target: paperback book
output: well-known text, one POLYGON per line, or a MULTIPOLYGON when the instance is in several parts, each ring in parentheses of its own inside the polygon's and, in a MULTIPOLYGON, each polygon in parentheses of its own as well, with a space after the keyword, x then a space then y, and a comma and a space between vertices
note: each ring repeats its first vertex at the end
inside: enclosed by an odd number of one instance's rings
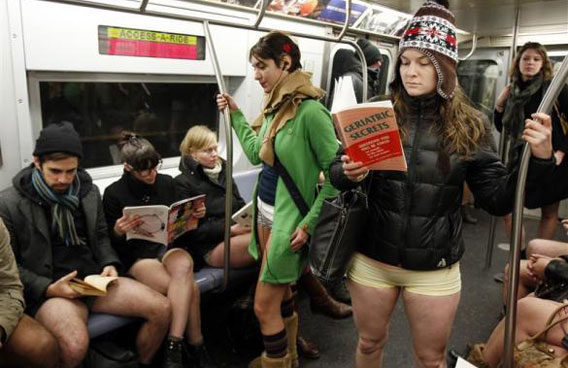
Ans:
POLYGON ((388 101, 370 102, 357 104, 351 76, 342 77, 336 82, 331 110, 335 127, 347 155, 355 162, 360 162, 371 170, 386 170, 407 171, 407 166, 392 103, 388 101))

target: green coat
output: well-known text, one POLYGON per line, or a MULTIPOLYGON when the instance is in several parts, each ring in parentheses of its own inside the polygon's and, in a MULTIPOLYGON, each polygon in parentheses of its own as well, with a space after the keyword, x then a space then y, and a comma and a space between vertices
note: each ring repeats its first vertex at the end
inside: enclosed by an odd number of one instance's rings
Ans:
POLYGON ((5 343, 12 333, 17 325, 23 313, 24 309, 23 287, 20 281, 16 261, 10 243, 10 236, 8 230, 0 218, 0 313, 0 327, 5 331, 5 340, 0 343, 5 343))
MULTIPOLYGON (((275 150, 282 164, 286 168, 305 200, 311 208, 307 216, 302 217, 295 203, 289 194, 283 181, 280 177, 277 183, 271 246, 267 255, 268 261, 259 279, 268 283, 283 284, 296 282, 307 262, 308 250, 307 246, 303 246, 301 251, 294 253, 290 247, 290 237, 296 228, 301 228, 311 235, 317 220, 324 199, 335 196, 339 193, 329 182, 328 170, 337 153, 338 145, 330 115, 322 104, 309 98, 301 103, 294 118, 288 121, 284 127, 277 133, 275 141, 275 150), (319 194, 315 196, 320 171, 323 171, 326 179, 319 194)), ((233 126, 245 153, 252 164, 260 164, 259 152, 263 138, 267 132, 272 120, 273 116, 266 117, 257 135, 248 123, 241 111, 233 111, 231 115, 233 126)), ((256 236, 251 236, 249 252, 257 260, 259 255, 256 236)), ((253 199, 255 212, 256 210, 256 188, 253 199)), ((256 221, 253 221, 253 234, 256 234, 256 221)))

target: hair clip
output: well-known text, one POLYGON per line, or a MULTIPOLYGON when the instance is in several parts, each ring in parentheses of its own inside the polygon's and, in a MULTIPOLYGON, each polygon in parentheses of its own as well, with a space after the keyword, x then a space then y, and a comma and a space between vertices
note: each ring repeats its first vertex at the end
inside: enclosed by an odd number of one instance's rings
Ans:
POLYGON ((283 51, 287 53, 291 53, 290 52, 292 48, 290 44, 289 43, 285 43, 283 46, 283 51))

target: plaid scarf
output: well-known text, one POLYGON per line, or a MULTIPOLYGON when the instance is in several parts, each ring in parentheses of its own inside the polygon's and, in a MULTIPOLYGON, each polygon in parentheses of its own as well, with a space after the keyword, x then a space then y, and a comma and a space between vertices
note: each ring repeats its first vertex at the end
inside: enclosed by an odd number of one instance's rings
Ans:
POLYGON ((520 134, 523 130, 525 125, 525 116, 524 107, 533 95, 539 91, 543 83, 543 78, 542 74, 540 74, 529 81, 526 87, 522 90, 518 81, 513 83, 509 97, 506 102, 502 120, 506 132, 512 140, 512 142, 518 142, 520 139, 520 134))
POLYGON ((39 170, 34 167, 32 175, 32 184, 38 195, 50 205, 52 213, 52 222, 51 227, 52 231, 56 231, 60 238, 67 246, 72 245, 82 245, 86 243, 79 237, 76 230, 73 216, 73 212, 79 208, 80 200, 78 196, 80 189, 80 183, 77 174, 66 192, 62 194, 54 192, 45 181, 39 170))

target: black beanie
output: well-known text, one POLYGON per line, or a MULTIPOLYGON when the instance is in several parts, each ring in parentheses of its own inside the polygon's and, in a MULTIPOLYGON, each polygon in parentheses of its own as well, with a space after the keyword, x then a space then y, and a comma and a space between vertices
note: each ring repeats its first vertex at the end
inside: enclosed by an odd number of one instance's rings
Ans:
POLYGON ((375 63, 381 59, 381 54, 378 48, 366 39, 359 38, 356 42, 358 46, 362 49, 368 67, 369 66, 375 63))
POLYGON ((36 141, 36 145, 33 154, 35 156, 40 156, 52 153, 67 153, 77 157, 82 158, 83 154, 82 146, 79 135, 75 130, 72 124, 66 121, 61 121, 61 122, 49 125, 41 131, 39 137, 36 141))

